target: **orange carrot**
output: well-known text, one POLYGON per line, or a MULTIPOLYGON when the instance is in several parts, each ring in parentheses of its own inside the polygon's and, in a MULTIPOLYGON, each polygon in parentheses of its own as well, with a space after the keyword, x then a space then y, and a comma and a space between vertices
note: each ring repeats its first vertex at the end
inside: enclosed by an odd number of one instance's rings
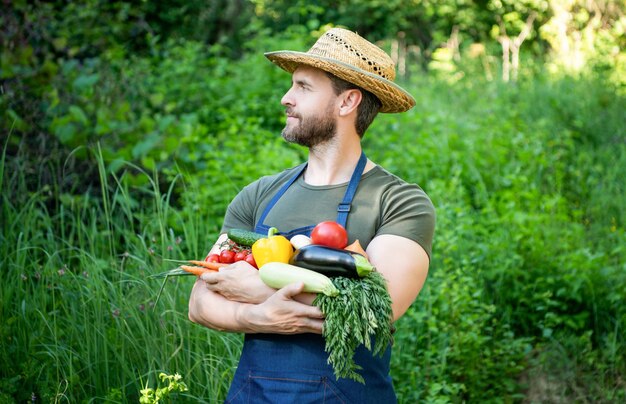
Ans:
POLYGON ((362 255, 366 258, 368 258, 367 254, 360 244, 359 240, 356 240, 351 244, 344 248, 346 250, 357 253, 362 255))
POLYGON ((216 271, 220 269, 219 268, 227 266, 229 264, 224 263, 210 262, 205 261, 189 260, 188 262, 197 266, 200 266, 207 269, 216 271))
POLYGON ((195 275, 199 276, 206 272, 212 270, 203 267, 197 266, 193 266, 181 265, 180 268, 187 272, 191 273, 195 275))

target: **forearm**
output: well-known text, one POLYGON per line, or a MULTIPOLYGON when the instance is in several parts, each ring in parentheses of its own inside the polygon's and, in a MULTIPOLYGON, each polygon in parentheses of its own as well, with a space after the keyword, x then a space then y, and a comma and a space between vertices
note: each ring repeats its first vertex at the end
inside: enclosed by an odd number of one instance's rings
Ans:
POLYGON ((229 300, 217 293, 207 289, 203 281, 197 280, 192 291, 189 302, 189 319, 193 322, 215 330, 234 332, 253 332, 252 327, 245 314, 246 311, 251 304, 234 301, 229 300))
POLYGON ((229 300, 219 294, 208 289, 203 281, 199 280, 194 284, 189 303, 189 320, 212 329, 223 331, 251 333, 275 333, 280 334, 313 333, 321 334, 323 322, 323 315, 317 307, 309 305, 315 295, 302 293, 303 284, 295 284, 289 285, 274 293, 265 301, 259 304, 243 303, 229 300))

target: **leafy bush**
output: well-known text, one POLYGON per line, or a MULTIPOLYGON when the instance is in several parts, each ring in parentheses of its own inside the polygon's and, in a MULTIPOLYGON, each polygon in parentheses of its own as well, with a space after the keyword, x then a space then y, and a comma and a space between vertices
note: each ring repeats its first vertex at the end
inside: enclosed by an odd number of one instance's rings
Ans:
MULTIPOLYGON (((9 135, 2 138, 0 228, 1 306, 0 395, 20 402, 35 399, 138 401, 142 387, 156 384, 159 373, 181 373, 189 389, 180 399, 224 399, 237 360, 242 338, 191 325, 185 316, 190 280, 171 280, 157 303, 160 284, 148 275, 171 268, 173 260, 204 256, 217 235, 226 205, 241 187, 256 178, 302 162, 306 150, 285 144, 279 136, 284 112, 278 101, 289 85, 289 76, 264 59, 259 50, 304 49, 312 39, 297 28, 278 37, 257 36, 238 60, 224 59, 225 44, 179 39, 149 41, 142 52, 133 53, 114 45, 77 59, 63 52, 47 59, 31 47, 3 53, 2 129, 9 135)), ((417 301, 397 325, 391 373, 401 402, 519 401, 523 395, 541 401, 555 392, 535 388, 546 380, 563 399, 605 402, 624 399, 622 375, 626 372, 624 291, 626 287, 625 191, 621 177, 626 168, 623 115, 625 100, 598 72, 588 77, 523 76, 514 86, 482 79, 482 73, 460 75, 452 81, 437 80, 415 68, 404 85, 417 99, 417 107, 402 115, 381 115, 363 139, 368 157, 400 176, 421 185, 431 197, 439 215, 430 278, 417 301)))
MULTIPOLYGON (((397 386, 406 403, 449 397, 477 401, 508 397, 513 400, 524 388, 520 373, 527 366, 532 345, 553 349, 554 345, 540 343, 586 333, 591 346, 610 348, 604 336, 614 334, 614 326, 623 327, 624 311, 617 298, 626 288, 623 248, 615 247, 624 243, 624 209, 614 204, 624 199, 624 188, 616 185, 616 173, 624 170, 624 147, 614 141, 625 136, 618 117, 625 101, 617 96, 609 107, 601 102, 612 90, 588 92, 594 81, 545 81, 538 79, 508 87, 475 79, 445 85, 416 77, 417 107, 403 116, 382 116, 365 138, 368 156, 403 177, 421 184, 433 199, 439 213, 431 275, 426 288, 406 318, 400 320, 393 371, 403 382, 397 386), (570 128, 571 121, 560 114, 564 109, 581 119, 591 137, 582 137, 570 128), (599 193, 597 185, 586 187, 598 180, 607 185, 599 193), (588 97, 583 106, 579 102, 583 91, 588 97), (601 114, 605 119, 590 119, 593 114, 601 114)), ((625 356, 618 354, 609 360, 623 370, 625 356)), ((617 380, 614 373, 603 381, 610 386, 617 380)), ((586 360, 599 361, 591 352, 586 360)))

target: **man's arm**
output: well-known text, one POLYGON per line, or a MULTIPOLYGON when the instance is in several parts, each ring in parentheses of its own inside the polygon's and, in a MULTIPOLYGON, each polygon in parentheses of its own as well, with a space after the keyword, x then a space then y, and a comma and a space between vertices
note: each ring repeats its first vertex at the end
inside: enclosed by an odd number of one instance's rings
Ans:
POLYGON ((423 248, 417 243, 407 238, 393 235, 381 235, 374 238, 367 247, 367 252, 370 261, 387 281, 388 289, 392 302, 393 318, 394 322, 403 315, 415 299, 421 290, 427 277, 429 265, 429 257, 423 248))
MULTIPOLYGON (((304 284, 293 284, 276 291, 263 283, 258 275, 258 271, 246 263, 240 262, 224 268, 215 273, 207 273, 197 280, 192 290, 189 303, 189 320, 210 328, 225 331, 256 333, 262 332, 286 334, 311 332, 318 333, 322 332, 323 316, 319 308, 310 305, 315 295, 301 293, 304 284)), ((216 253, 227 235, 222 235, 215 244, 210 253, 216 253)))
POLYGON ((191 321, 216 330, 251 333, 275 333, 279 334, 314 333, 322 334, 323 315, 317 307, 298 302, 294 297, 301 293, 304 286, 303 282, 291 284, 277 291, 264 302, 260 304, 243 303, 229 300, 217 293, 209 290, 200 278, 194 285, 189 302, 189 317, 191 321))

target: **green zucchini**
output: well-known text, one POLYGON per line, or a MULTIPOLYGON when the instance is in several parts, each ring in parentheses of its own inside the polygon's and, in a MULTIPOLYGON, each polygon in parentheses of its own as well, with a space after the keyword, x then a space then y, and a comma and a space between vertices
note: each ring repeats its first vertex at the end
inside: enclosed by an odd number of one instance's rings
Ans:
POLYGON ((304 292, 318 293, 322 293, 328 296, 335 296, 339 294, 339 290, 334 285, 330 279, 324 275, 311 270, 280 262, 271 262, 262 266, 259 270, 259 275, 262 281, 267 285, 273 288, 278 289, 295 282, 304 282, 304 292))
POLYGON ((242 246, 252 246, 257 240, 268 237, 267 235, 241 229, 232 229, 228 231, 227 235, 229 239, 242 246))

